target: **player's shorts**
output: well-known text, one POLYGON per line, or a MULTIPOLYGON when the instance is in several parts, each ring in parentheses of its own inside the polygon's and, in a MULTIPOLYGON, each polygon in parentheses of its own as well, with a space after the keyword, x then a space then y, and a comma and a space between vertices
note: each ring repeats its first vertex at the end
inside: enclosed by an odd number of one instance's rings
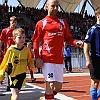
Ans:
POLYGON ((100 80, 100 57, 92 57, 91 60, 92 58, 92 63, 93 67, 94 68, 90 69, 90 73, 91 79, 96 79, 100 80))
POLYGON ((18 88, 18 90, 20 90, 24 81, 24 80, 26 77, 26 73, 21 73, 23 74, 16 75, 16 77, 10 77, 10 88, 18 88))
POLYGON ((42 67, 42 71, 45 79, 45 81, 51 82, 54 81, 61 82, 62 84, 63 80, 63 72, 64 64, 60 64, 48 63, 44 63, 42 67))

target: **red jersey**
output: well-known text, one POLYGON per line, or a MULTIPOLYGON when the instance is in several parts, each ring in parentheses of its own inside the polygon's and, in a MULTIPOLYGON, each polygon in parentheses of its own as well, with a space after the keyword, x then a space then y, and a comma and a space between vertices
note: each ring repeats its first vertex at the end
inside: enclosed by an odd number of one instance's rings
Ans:
POLYGON ((12 33, 13 29, 9 27, 8 28, 4 28, 1 33, 0 38, 0 40, 4 42, 4 53, 7 51, 8 47, 12 46, 11 45, 11 44, 15 44, 13 40, 12 33))
POLYGON ((42 58, 44 62, 49 63, 63 64, 64 60, 63 62, 63 56, 64 58, 63 54, 64 40, 66 40, 70 45, 74 45, 75 47, 76 43, 76 40, 73 39, 71 34, 70 33, 69 27, 66 21, 62 19, 56 18, 58 17, 50 16, 46 16, 45 18, 39 21, 36 25, 36 27, 34 33, 32 37, 32 41, 34 42, 34 50, 35 56, 36 58, 40 58, 40 57, 42 58), (42 46, 41 55, 39 55, 39 44, 41 39, 42 41, 42 46))

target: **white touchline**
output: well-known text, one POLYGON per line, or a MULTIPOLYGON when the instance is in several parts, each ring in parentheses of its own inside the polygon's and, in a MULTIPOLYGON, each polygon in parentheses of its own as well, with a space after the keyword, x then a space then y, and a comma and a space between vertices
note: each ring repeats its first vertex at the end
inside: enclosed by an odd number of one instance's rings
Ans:
MULTIPOLYGON (((58 93, 57 94, 56 96, 55 94, 55 98, 62 100, 76 100, 70 97, 68 97, 62 94, 58 93)), ((29 83, 25 83, 30 86, 32 86, 35 90, 36 88, 46 90, 43 88, 29 83)), ((45 93, 45 91, 42 91, 42 93, 45 93)), ((40 91, 39 90, 39 92, 40 92, 40 91)))
MULTIPOLYGON (((45 89, 41 87, 34 85, 30 83, 26 83, 26 85, 31 86, 33 88, 28 87, 30 88, 26 87, 21 87, 23 88, 20 90, 23 90, 19 92, 21 93, 27 93, 38 92, 38 91, 42 93, 45 93, 45 89), (22 91, 25 90, 27 91, 22 91)), ((57 99, 64 100, 76 100, 70 97, 67 97, 66 95, 58 93, 59 94, 55 95, 56 100, 57 99)), ((2 92, 2 94, 11 94, 11 92, 2 92)), ((0 94, 1 94, 1 93, 0 92, 0 94)))

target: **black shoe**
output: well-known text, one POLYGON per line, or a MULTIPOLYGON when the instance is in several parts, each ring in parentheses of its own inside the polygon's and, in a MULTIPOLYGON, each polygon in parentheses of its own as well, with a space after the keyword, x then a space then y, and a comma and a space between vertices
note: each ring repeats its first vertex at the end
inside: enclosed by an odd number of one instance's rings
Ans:
POLYGON ((7 90, 6 88, 7 91, 11 91, 10 88, 10 86, 7 86, 7 90))
POLYGON ((36 81, 36 78, 34 78, 33 77, 32 82, 36 81))

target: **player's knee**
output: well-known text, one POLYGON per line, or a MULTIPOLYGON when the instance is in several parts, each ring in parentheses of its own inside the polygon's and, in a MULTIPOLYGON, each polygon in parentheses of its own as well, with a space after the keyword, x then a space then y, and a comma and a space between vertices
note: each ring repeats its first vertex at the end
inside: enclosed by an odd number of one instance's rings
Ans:
POLYGON ((59 85, 55 86, 55 91, 58 92, 62 89, 62 84, 57 84, 59 85))
POLYGON ((91 80, 91 87, 96 88, 98 87, 99 81, 100 80, 92 79, 91 80))
POLYGON ((62 88, 62 86, 58 86, 60 87, 56 87, 55 89, 58 93, 62 88))

